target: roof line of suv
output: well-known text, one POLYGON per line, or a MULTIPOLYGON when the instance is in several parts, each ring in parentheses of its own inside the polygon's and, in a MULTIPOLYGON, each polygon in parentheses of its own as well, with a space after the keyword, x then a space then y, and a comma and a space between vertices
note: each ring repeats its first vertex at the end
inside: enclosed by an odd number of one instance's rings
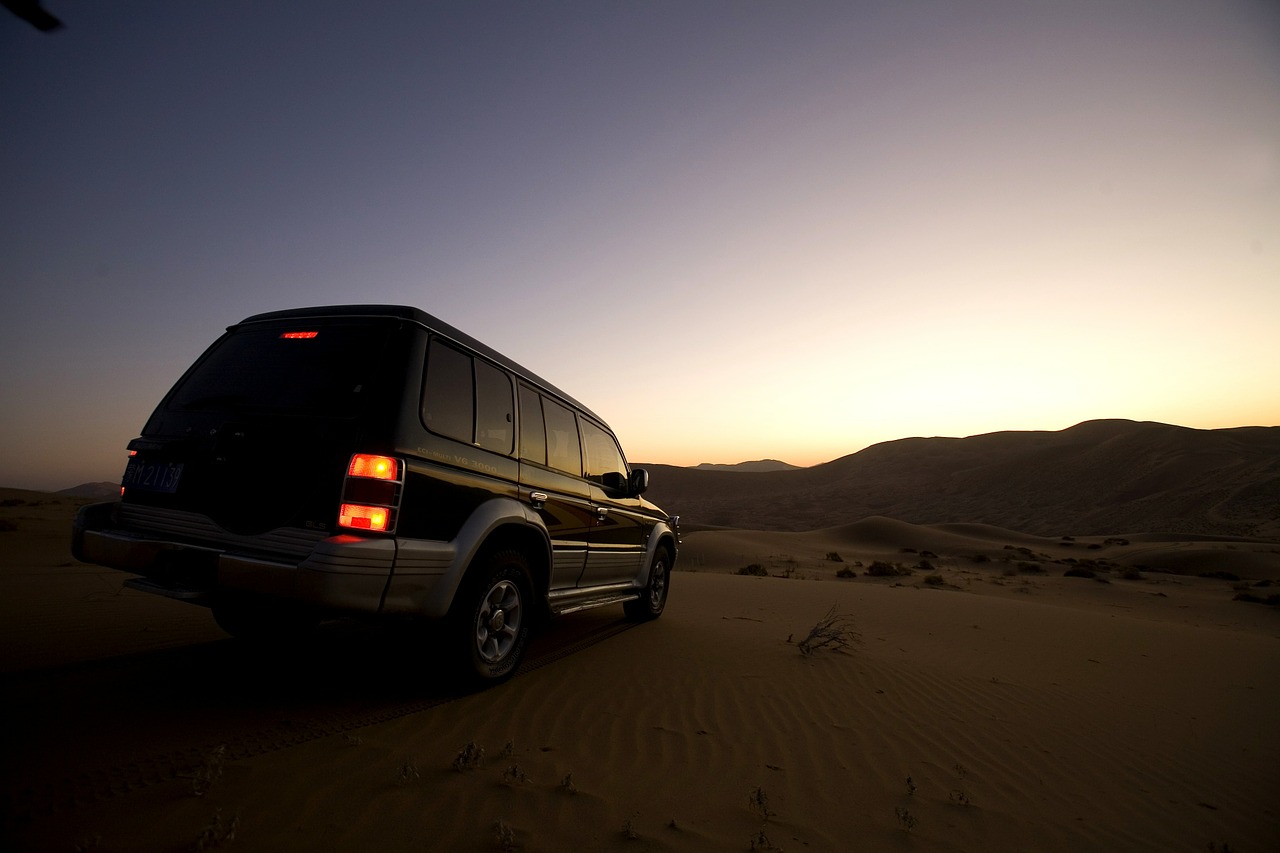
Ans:
POLYGON ((271 322, 295 318, 332 317, 391 317, 411 322, 459 343, 507 369, 520 378, 559 398, 600 423, 604 423, 603 419, 589 408, 551 383, 480 341, 444 321, 415 307, 383 304, 357 304, 314 307, 280 310, 251 315, 227 330, 254 323, 271 322))

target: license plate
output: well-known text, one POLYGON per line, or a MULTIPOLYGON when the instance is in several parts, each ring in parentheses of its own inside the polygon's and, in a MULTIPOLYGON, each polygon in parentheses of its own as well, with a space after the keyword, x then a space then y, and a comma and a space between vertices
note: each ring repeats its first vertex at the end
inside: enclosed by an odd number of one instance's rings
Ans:
POLYGON ((122 487, 165 493, 176 493, 183 468, 183 463, 141 460, 136 458, 128 461, 122 481, 122 487))

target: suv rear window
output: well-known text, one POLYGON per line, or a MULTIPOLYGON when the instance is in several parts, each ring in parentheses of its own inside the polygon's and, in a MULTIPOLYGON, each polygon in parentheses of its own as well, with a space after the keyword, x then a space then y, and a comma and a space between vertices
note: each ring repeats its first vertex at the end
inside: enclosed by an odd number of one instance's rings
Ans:
POLYGON ((237 411, 263 411, 342 416, 353 414, 364 393, 372 388, 378 370, 386 368, 385 354, 392 336, 386 323, 340 323, 302 320, 296 323, 241 327, 219 340, 175 389, 167 407, 172 410, 227 409, 237 411))

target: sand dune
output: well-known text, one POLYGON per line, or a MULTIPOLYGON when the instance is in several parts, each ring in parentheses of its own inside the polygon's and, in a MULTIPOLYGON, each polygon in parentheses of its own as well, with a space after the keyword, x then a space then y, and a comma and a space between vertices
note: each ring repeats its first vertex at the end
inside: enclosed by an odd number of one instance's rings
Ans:
POLYGON ((910 438, 878 444, 846 457, 807 469, 768 472, 710 471, 659 465, 653 467, 652 499, 691 525, 781 530, 811 530, 877 514, 916 523, 978 522, 1044 535, 1109 535, 1130 531, 1171 531, 1181 533, 1280 537, 1280 468, 1280 426, 1201 430, 1155 423, 1108 420, 1087 422, 1056 432, 1000 432, 964 438, 910 438))
POLYGON ((1041 539, 982 525, 914 525, 878 518, 804 534, 708 531, 687 535, 668 610, 658 622, 632 628, 609 608, 565 617, 538 639, 522 673, 499 689, 464 696, 441 679, 429 652, 359 626, 333 624, 305 645, 257 650, 223 638, 205 611, 119 588, 119 574, 71 561, 64 538, 75 500, 6 491, 0 557, 4 687, 10 714, 3 741, 3 849, 173 851, 221 846, 245 850, 780 850, 1075 851, 1267 850, 1280 848, 1280 736, 1273 712, 1280 698, 1280 608, 1233 600, 1238 587, 1265 594, 1280 577, 1276 543, 1129 536, 1126 541, 1041 539), (1157 553, 1182 556, 1196 570, 1242 554, 1262 576, 1242 581, 1149 571, 1126 574, 1126 554, 1152 561, 1157 553), (833 605, 858 634, 848 653, 800 654, 797 644, 833 605), (916 568, 913 574, 881 579, 864 574, 876 559, 916 568), (453 766, 467 743, 484 749, 483 759, 462 770, 453 766), (1063 577, 1063 570, 1092 558, 1099 579, 1063 577), (788 578, 735 576, 746 560, 788 578))

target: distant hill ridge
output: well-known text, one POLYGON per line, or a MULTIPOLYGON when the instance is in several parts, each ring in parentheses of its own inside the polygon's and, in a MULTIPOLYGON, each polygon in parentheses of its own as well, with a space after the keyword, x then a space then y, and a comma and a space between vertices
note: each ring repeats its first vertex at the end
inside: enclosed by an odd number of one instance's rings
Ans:
POLYGON ((788 470, 798 470, 799 466, 792 465, 778 460, 770 459, 751 461, 732 464, 702 463, 696 466, 695 470, 732 471, 741 472, 754 472, 788 470))
POLYGON ((1039 535, 1085 535, 1153 531, 1280 538, 1280 426, 1206 430, 1127 420, 1094 420, 1059 431, 1005 431, 963 438, 909 438, 881 443, 819 466, 770 471, 731 470, 649 465, 653 483, 647 496, 689 524, 772 530, 808 530, 843 525, 870 516, 883 516, 919 524, 983 523, 1039 535))

